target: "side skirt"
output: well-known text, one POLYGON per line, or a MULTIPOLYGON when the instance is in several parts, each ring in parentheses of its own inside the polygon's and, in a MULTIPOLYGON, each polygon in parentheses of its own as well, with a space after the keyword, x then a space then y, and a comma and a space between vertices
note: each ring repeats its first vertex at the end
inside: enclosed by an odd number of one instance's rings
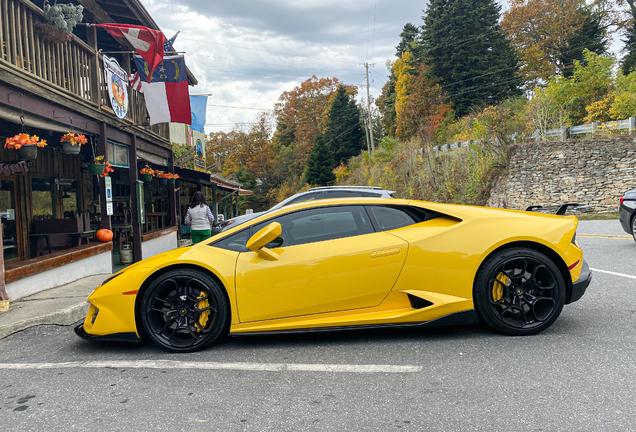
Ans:
POLYGON ((257 332, 231 333, 228 335, 232 337, 237 337, 261 335, 273 335, 305 333, 318 333, 342 331, 390 328, 427 328, 448 326, 478 324, 479 320, 475 310, 467 310, 454 313, 431 321, 410 323, 399 323, 345 326, 340 326, 313 328, 257 332))

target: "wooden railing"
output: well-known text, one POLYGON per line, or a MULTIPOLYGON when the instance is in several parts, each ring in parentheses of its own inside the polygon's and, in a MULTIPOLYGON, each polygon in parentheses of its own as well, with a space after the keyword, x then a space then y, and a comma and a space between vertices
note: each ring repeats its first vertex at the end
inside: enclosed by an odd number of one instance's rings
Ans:
POLYGON ((42 21, 43 12, 36 6, 29 2, 23 2, 16 0, 0 0, 0 59, 56 85, 73 94, 94 103, 90 77, 91 69, 91 62, 94 58, 95 51, 82 41, 76 38, 68 42, 57 44, 51 42, 38 32, 36 23, 42 21))
MULTIPOLYGON (((0 0, 0 62, 3 61, 52 84, 56 87, 78 97, 104 111, 111 112, 103 65, 103 56, 79 38, 72 36, 69 41, 58 44, 50 42, 37 30, 38 23, 43 22, 43 11, 28 0, 0 0)), ((142 94, 129 90, 129 113, 127 119, 138 125, 145 126, 147 117, 145 101, 142 94)), ((168 125, 154 125, 150 130, 165 138, 169 137, 168 125)))

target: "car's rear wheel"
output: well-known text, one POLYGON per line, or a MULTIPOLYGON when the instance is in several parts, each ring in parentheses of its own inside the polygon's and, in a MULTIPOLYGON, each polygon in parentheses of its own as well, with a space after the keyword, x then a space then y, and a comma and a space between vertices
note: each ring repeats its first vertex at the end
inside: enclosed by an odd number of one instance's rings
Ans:
POLYGON ((632 232, 633 237, 636 242, 636 212, 635 212, 633 217, 632 218, 631 226, 632 232))
POLYGON ((213 342, 226 331, 229 320, 229 308, 227 300, 218 282, 204 272, 188 269, 177 269, 164 274, 151 283, 142 300, 140 313, 143 326, 150 339, 164 349, 175 352, 190 352, 202 349, 213 342))
POLYGON ((511 248, 497 253, 485 260, 477 274, 474 286, 474 301, 476 310, 481 320, 497 331, 511 335, 530 335, 538 333, 551 326, 561 313, 565 300, 565 285, 563 277, 555 263, 545 255, 532 249, 524 248, 511 248))

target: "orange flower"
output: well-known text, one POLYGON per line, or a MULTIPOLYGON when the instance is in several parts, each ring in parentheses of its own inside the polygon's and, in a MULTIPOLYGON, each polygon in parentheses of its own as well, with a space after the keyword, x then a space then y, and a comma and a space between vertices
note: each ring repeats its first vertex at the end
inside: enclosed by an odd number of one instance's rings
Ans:
POLYGON ((69 133, 64 134, 61 139, 60 142, 70 142, 72 146, 78 145, 80 146, 86 144, 88 141, 84 135, 75 133, 67 132, 69 133))
POLYGON ((22 133, 5 139, 5 148, 10 149, 18 150, 25 145, 35 145, 39 147, 43 147, 47 145, 46 140, 41 140, 35 135, 31 136, 25 133, 22 133))

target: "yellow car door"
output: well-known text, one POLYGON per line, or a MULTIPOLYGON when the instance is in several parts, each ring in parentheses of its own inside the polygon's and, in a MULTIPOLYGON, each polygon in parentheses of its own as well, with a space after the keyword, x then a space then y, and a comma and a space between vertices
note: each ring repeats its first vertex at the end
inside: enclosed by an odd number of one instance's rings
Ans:
POLYGON ((388 233, 375 231, 364 207, 348 205, 307 209, 281 216, 255 226, 252 232, 256 232, 274 221, 282 225, 282 235, 267 247, 278 256, 276 260, 268 259, 254 252, 244 252, 239 255, 236 267, 236 294, 240 322, 249 322, 378 306, 393 287, 403 266, 408 250, 408 243, 388 233))

